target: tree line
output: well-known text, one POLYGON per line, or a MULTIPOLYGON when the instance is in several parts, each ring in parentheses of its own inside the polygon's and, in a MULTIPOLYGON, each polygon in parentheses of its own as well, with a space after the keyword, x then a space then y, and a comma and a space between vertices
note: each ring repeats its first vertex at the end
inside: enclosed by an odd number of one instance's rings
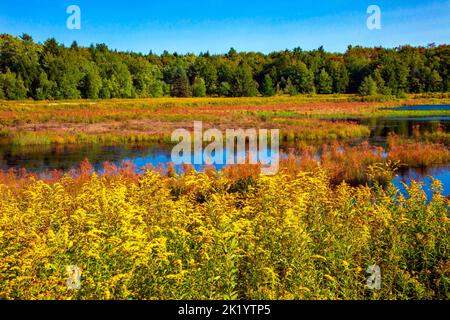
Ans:
POLYGON ((407 93, 450 92, 450 45, 420 47, 404 46, 391 49, 378 47, 372 48, 350 45, 345 53, 327 53, 322 47, 308 52, 298 48, 265 54, 257 52, 238 52, 232 48, 225 54, 180 54, 164 51, 161 55, 124 52, 109 49, 104 43, 81 48, 75 41, 68 48, 52 38, 38 44, 27 34, 17 37, 3 33, 0 37, 0 99, 14 100, 31 98, 36 100, 51 99, 74 99, 87 98, 91 99, 159 97, 163 96, 186 97, 220 96, 239 97, 263 95, 270 96, 281 94, 323 94, 358 93, 365 96, 376 95, 401 95, 407 93))

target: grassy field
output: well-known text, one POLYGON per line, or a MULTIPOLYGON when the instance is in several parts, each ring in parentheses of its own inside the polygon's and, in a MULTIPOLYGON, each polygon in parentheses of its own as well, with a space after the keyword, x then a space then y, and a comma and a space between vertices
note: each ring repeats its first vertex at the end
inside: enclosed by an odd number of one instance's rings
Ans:
POLYGON ((254 98, 178 98, 104 100, 94 101, 90 100, 50 101, 0 101, 0 135, 6 143, 12 143, 18 145, 41 144, 129 143, 144 141, 166 141, 175 128, 192 128, 194 120, 205 122, 205 130, 209 127, 221 128, 279 128, 286 139, 312 140, 356 138, 367 137, 368 129, 345 119, 352 118, 407 115, 412 113, 405 111, 383 110, 383 108, 403 105, 422 104, 450 103, 450 96, 442 95, 410 96, 404 99, 382 97, 381 101, 365 101, 360 97, 352 95, 329 95, 264 97, 254 98), (332 124, 324 119, 343 119, 332 124))

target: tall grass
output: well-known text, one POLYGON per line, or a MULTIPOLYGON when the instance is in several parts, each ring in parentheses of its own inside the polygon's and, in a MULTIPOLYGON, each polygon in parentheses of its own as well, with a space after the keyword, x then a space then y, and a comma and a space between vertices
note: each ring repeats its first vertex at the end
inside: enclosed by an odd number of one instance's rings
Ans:
POLYGON ((68 134, 49 132, 18 132, 8 141, 3 142, 10 143, 14 146, 26 146, 49 145, 78 145, 91 144, 114 145, 136 144, 154 142, 160 142, 171 143, 170 136, 160 135, 149 135, 136 133, 124 134, 117 133, 89 134, 84 133, 68 134))
POLYGON ((435 143, 423 143, 419 141, 420 136, 416 136, 416 140, 401 139, 392 133, 388 138, 388 158, 394 160, 399 160, 403 163, 411 167, 420 167, 424 168, 429 166, 446 164, 450 163, 450 151, 446 145, 435 143))

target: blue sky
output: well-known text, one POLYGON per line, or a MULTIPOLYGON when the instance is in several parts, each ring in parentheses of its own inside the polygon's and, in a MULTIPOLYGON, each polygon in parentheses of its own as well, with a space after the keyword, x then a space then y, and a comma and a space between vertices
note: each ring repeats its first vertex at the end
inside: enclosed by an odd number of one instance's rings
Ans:
POLYGON ((0 33, 20 34, 27 33, 40 42, 54 36, 58 41, 69 45, 75 40, 86 47, 92 43, 105 43, 111 48, 125 51, 129 50, 146 53, 150 51, 160 53, 165 49, 171 52, 198 52, 225 53, 231 46, 240 51, 255 51, 268 52, 298 47, 312 49, 323 45, 327 51, 344 51, 349 44, 356 45, 393 47, 404 44, 425 45, 434 42, 438 44, 450 42, 450 0, 438 1, 359 0, 355 1, 335 0, 312 1, 286 0, 190 0, 185 1, 173 0, 122 1, 70 0, 1 0, 0 5, 0 33), (382 30, 371 30, 366 28, 367 6, 377 4, 382 9, 382 30), (81 8, 81 30, 70 30, 66 28, 67 13, 66 8, 73 3, 81 8))

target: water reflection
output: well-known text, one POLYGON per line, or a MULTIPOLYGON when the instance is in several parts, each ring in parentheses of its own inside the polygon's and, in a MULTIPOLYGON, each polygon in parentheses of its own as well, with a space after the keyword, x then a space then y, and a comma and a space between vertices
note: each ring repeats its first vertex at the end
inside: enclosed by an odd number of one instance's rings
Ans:
POLYGON ((384 144, 389 133, 394 133, 402 137, 409 138, 413 137, 415 128, 418 128, 419 132, 422 134, 426 132, 436 132, 437 130, 441 130, 445 132, 450 132, 450 117, 429 117, 411 118, 413 117, 401 118, 396 117, 394 118, 375 118, 362 120, 361 123, 368 126, 371 130, 370 142, 377 145, 384 144))
POLYGON ((437 167, 439 168, 421 169, 409 169, 405 171, 399 173, 398 177, 394 179, 394 183, 399 189, 403 194, 406 194, 406 189, 404 185, 405 184, 409 186, 411 185, 410 181, 414 180, 422 182, 424 190, 430 200, 433 194, 433 190, 431 189, 432 181, 431 177, 438 180, 442 182, 443 186, 443 190, 442 194, 445 196, 450 196, 450 167, 437 167))
POLYGON ((25 147, 3 146, 0 149, 0 168, 6 170, 13 168, 25 168, 30 171, 35 172, 50 170, 62 170, 67 171, 79 165, 86 158, 93 164, 95 169, 100 169, 105 161, 111 162, 117 165, 125 161, 131 160, 138 165, 152 164, 157 165, 160 163, 165 164, 170 161, 171 146, 166 144, 153 144, 151 145, 109 146, 92 145, 76 146, 35 146, 25 147))
POLYGON ((450 105, 416 105, 412 106, 404 106, 393 108, 388 108, 388 110, 410 111, 424 111, 443 110, 450 110, 450 105))
MULTIPOLYGON (((158 166, 160 164, 164 165, 171 161, 171 154, 172 146, 165 144, 151 144, 153 145, 129 146, 111 146, 87 145, 75 147, 61 146, 16 147, 9 145, 0 145, 0 168, 6 170, 13 168, 24 168, 33 172, 40 172, 54 169, 67 171, 78 166, 86 157, 93 165, 96 170, 101 170, 103 163, 107 161, 119 165, 125 161, 132 161, 138 169, 148 165, 158 166)), ((371 128, 370 142, 375 145, 385 146, 387 135, 392 132, 403 137, 413 137, 414 129, 419 124, 421 132, 434 132, 439 129, 446 132, 450 132, 450 117, 441 117, 399 118, 390 118, 366 119, 360 121, 371 128)), ((404 172, 393 182, 404 192, 402 181, 406 182, 410 179, 418 179, 424 182, 426 191, 429 197, 432 193, 430 189, 430 175, 444 182, 444 195, 450 195, 450 166, 443 168, 432 168, 426 171, 413 169, 404 172)), ((402 107, 396 110, 439 110, 449 110, 450 106, 420 106, 402 107)), ((196 170, 201 170, 204 166, 195 166, 196 170)), ((293 146, 286 145, 280 147, 287 149, 293 146)), ((221 165, 216 168, 221 169, 221 165)))

